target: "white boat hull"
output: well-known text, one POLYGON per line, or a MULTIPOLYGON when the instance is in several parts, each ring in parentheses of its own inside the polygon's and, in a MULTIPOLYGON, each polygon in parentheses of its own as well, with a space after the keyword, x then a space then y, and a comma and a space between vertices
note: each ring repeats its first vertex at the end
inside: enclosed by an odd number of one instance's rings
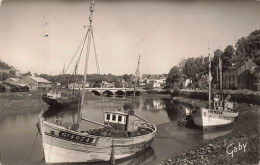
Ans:
MULTIPOLYGON (((83 162, 93 162, 106 161, 110 161, 111 157, 111 149, 109 152, 105 153, 98 152, 100 153, 94 152, 86 152, 67 149, 60 147, 55 146, 47 144, 44 144, 45 159, 46 163, 64 163, 83 162)), ((115 155, 115 159, 120 159, 128 157, 136 153, 131 153, 133 154, 127 154, 115 155)))
POLYGON ((134 137, 126 138, 118 138, 95 136, 68 130, 65 128, 45 121, 41 121, 41 125, 42 139, 46 163, 61 163, 65 162, 69 163, 76 162, 92 162, 109 161, 111 160, 112 146, 112 139, 113 141, 114 159, 120 159, 129 157, 139 152, 144 150, 150 146, 153 138, 155 135, 156 129, 151 133, 144 135, 134 137))
MULTIPOLYGON (((230 112, 221 112, 221 111, 217 114, 212 113, 212 111, 207 109, 201 109, 201 114, 197 115, 194 115, 193 120, 194 120, 194 124, 199 127, 205 129, 207 128, 220 127, 226 126, 234 122, 236 119, 238 115, 238 113, 230 112)), ((216 111, 214 112, 218 112, 218 111, 216 111)))

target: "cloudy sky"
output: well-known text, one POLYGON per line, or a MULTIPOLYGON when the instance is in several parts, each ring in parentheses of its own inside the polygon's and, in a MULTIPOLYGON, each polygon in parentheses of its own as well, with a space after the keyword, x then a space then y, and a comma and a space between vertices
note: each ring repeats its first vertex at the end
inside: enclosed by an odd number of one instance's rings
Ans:
MULTIPOLYGON (((137 65, 139 51, 142 39, 144 39, 143 51, 141 59, 140 72, 143 73, 155 74, 168 73, 171 67, 178 64, 182 58, 197 57, 202 55, 207 56, 207 46, 210 42, 213 51, 219 48, 224 49, 227 45, 235 43, 235 38, 238 39, 257 29, 260 29, 260 1, 223 1, 190 0, 182 1, 136 0, 131 1, 123 0, 115 0, 107 1, 96 0, 96 9, 93 23, 95 40, 101 73, 105 74, 110 73, 118 75, 126 73, 129 74, 134 73, 137 65)), ((64 63, 67 65, 74 54, 86 32, 84 25, 88 25, 89 9, 90 1, 78 0, 5 0, 1 2, 0 13, 0 59, 6 62, 22 72, 32 71, 32 73, 61 74, 64 63)), ((93 74, 96 70, 93 50, 90 55, 89 66, 89 72, 93 74)), ((84 60, 80 62, 79 73, 83 74, 84 60)), ((72 65, 68 73, 72 73, 72 65)), ((71 64, 75 65, 75 61, 71 64)))

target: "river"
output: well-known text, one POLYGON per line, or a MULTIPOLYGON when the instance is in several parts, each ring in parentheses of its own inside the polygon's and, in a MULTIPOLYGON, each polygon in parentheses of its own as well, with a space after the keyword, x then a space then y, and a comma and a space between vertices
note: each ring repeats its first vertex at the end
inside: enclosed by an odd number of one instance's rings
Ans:
MULTIPOLYGON (((150 121, 156 125, 158 129, 156 136, 150 148, 143 152, 131 158, 122 161, 118 161, 117 164, 127 165, 150 164, 155 164, 170 157, 180 153, 189 151, 189 150, 201 145, 211 139, 225 134, 231 132, 230 128, 225 128, 209 131, 205 131, 197 129, 192 129, 177 126, 177 121, 182 119, 185 115, 186 109, 190 109, 192 105, 177 102, 173 102, 168 98, 164 98, 145 96, 141 96, 136 98, 133 104, 135 113, 144 118, 150 121)), ((20 164, 45 164, 43 160, 43 149, 41 143, 41 137, 37 133, 36 124, 38 120, 39 111, 31 111, 33 112, 28 112, 4 115, 0 115, 0 151, 1 157, 0 162, 3 164, 13 165, 20 164)), ((129 97, 125 98, 111 97, 105 97, 95 96, 85 102, 85 107, 82 112, 83 117, 103 123, 103 112, 115 109, 121 109, 122 111, 126 111, 130 109, 132 104, 132 99, 129 97)), ((61 110, 50 109, 45 116, 45 119, 54 123, 57 117, 62 117, 62 122, 76 122, 77 116, 77 107, 70 107, 72 108, 59 109, 61 110)), ((88 123, 83 123, 83 127, 94 128, 96 125, 88 123)))

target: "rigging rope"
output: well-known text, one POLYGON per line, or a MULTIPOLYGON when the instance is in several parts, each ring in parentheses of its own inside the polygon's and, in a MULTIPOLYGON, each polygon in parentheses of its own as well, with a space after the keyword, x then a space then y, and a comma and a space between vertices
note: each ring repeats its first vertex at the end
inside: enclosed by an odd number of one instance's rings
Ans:
POLYGON ((79 62, 81 58, 84 47, 86 41, 89 31, 90 30, 88 30, 84 38, 83 46, 82 47, 78 60, 77 60, 74 72, 75 76, 76 75, 78 66, 79 64, 79 62))
MULTIPOLYGON (((63 72, 66 73, 70 65, 74 59, 78 51, 83 43, 85 39, 87 37, 87 34, 83 37, 83 40, 81 42, 72 59, 71 59, 70 63, 68 64, 68 66, 65 71, 63 72)), ((88 33, 88 32, 87 32, 88 33)))
MULTIPOLYGON (((100 70, 99 65, 97 54, 95 43, 93 29, 91 29, 91 31, 93 42, 94 49, 95 57, 96 62, 97 74, 100 74, 100 70)), ((102 112, 104 112, 103 102, 102 93, 100 89, 101 98, 102 112)), ((105 104, 105 106, 107 112, 107 108, 105 104)), ((104 100, 105 102, 105 99, 104 100)))
MULTIPOLYGON (((84 38, 83 45, 78 59, 76 63, 76 65, 74 71, 74 75, 76 76, 77 73, 77 70, 81 56, 83 51, 87 36, 89 32, 89 30, 88 30, 84 38)), ((77 82, 73 83, 73 90, 74 92, 75 83, 77 82)), ((77 78, 75 76, 75 79, 77 78)))
POLYGON ((92 39, 93 37, 93 43, 95 55, 96 63, 97 70, 97 74, 100 74, 100 70, 98 60, 96 49, 94 38, 93 30, 91 28, 92 39))

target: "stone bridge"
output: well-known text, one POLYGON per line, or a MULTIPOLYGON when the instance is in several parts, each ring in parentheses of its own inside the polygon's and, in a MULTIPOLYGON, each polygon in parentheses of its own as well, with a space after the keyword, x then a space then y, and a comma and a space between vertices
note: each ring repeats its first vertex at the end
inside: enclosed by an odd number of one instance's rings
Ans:
MULTIPOLYGON (((130 96, 128 95, 133 95, 134 93, 134 88, 84 88, 90 92, 94 93, 96 95, 121 95, 121 96, 125 95, 130 96)), ((137 87, 136 90, 136 95, 140 95, 140 91, 137 87)), ((81 90, 83 89, 75 88, 77 90, 81 90)))

